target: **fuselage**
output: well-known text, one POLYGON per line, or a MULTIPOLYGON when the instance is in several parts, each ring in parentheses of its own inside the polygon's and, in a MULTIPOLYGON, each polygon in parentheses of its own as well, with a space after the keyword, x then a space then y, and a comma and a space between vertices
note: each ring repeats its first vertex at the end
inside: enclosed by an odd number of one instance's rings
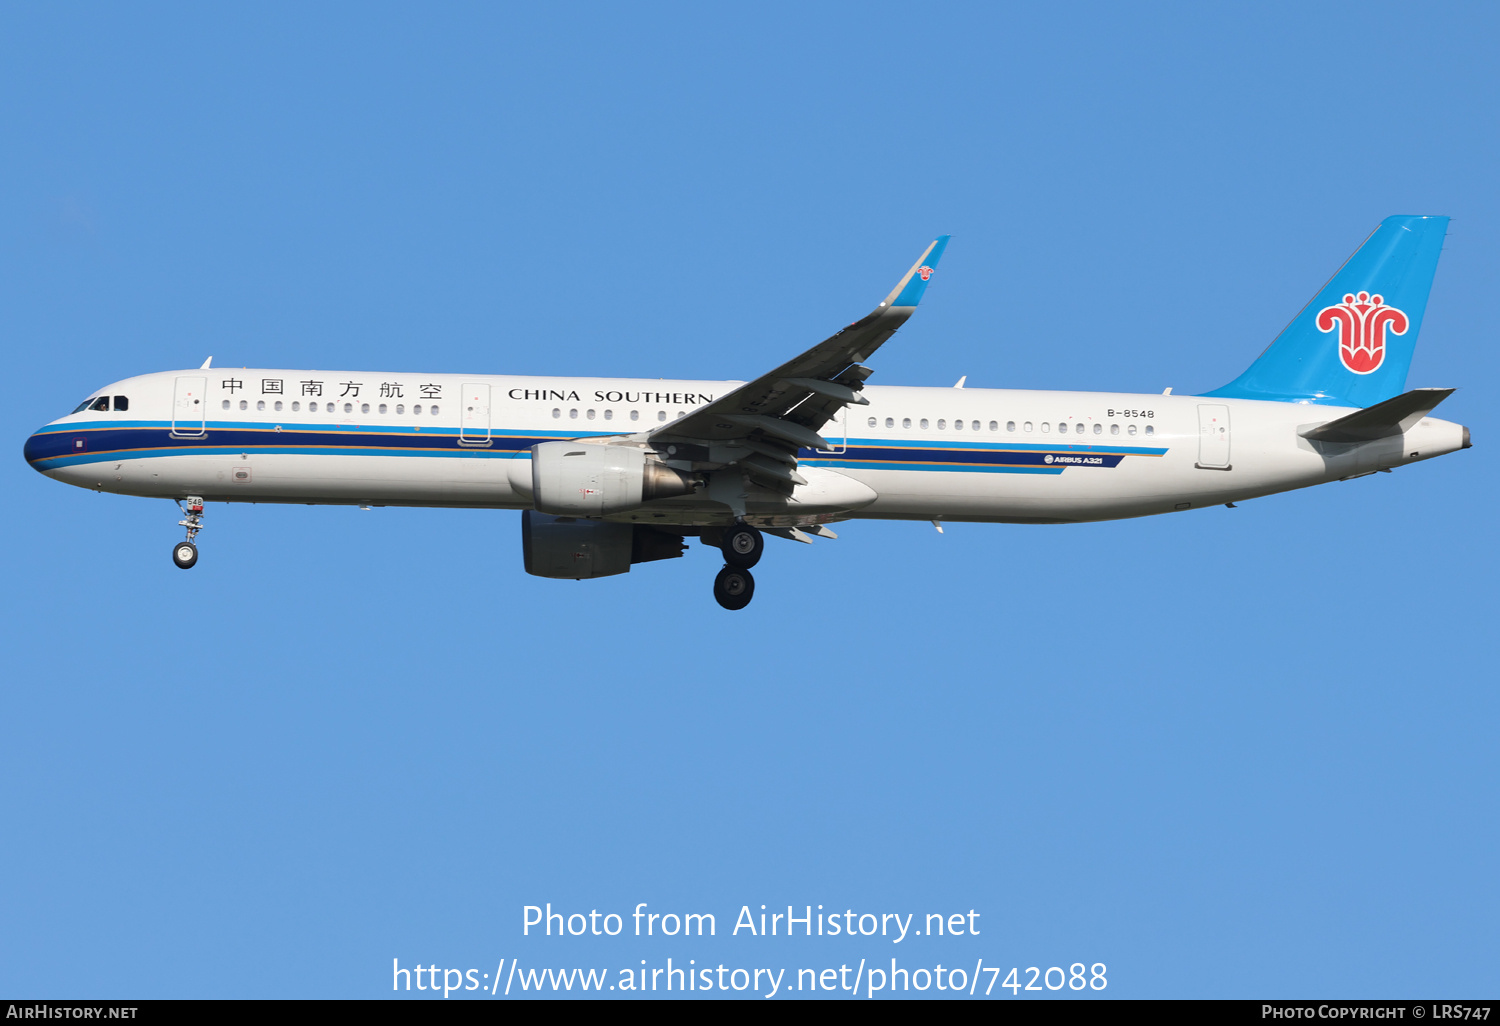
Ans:
MULTIPOLYGON (((34 469, 64 482, 104 492, 173 499, 199 495, 207 501, 532 508, 525 467, 534 443, 639 433, 671 422, 734 389, 740 382, 198 368, 124 379, 92 394, 110 400, 56 419, 28 439, 24 453, 34 469)), ((1389 439, 1344 445, 1307 441, 1298 431, 1352 413, 1349 407, 1188 396, 869 385, 862 393, 869 405, 853 406, 823 430, 829 449, 802 449, 797 460, 809 482, 792 495, 751 497, 751 522, 796 524, 855 518, 1052 523, 1133 517, 1210 506, 1401 466, 1465 447, 1464 428, 1429 416, 1389 439)), ((732 520, 724 508, 696 496, 659 501, 633 517, 665 524, 716 524, 732 520)))

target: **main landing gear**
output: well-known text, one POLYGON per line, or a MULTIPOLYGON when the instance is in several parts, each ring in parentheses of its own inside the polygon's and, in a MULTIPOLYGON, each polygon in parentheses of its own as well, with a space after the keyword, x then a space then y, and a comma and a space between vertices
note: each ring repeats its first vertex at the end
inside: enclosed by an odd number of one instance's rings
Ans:
POLYGON ((754 591, 754 579, 749 571, 726 565, 720 570, 715 579, 713 589, 715 599, 724 608, 730 610, 738 610, 747 606, 753 597, 754 591))
POLYGON ((764 541, 762 533, 754 527, 742 524, 737 524, 724 531, 720 546, 727 564, 731 567, 747 570, 755 566, 763 555, 764 541))
POLYGON ((187 539, 174 545, 172 556, 174 564, 181 569, 190 569, 197 563, 198 551, 194 541, 197 533, 203 529, 203 518, 204 502, 201 497, 190 496, 178 503, 186 517, 178 523, 187 529, 187 539))
POLYGON ((723 531, 720 547, 726 564, 716 576, 713 587, 714 598, 722 607, 731 610, 738 610, 747 606, 754 595, 754 579, 748 570, 758 563, 763 553, 764 539, 760 531, 748 525, 737 524, 723 531))

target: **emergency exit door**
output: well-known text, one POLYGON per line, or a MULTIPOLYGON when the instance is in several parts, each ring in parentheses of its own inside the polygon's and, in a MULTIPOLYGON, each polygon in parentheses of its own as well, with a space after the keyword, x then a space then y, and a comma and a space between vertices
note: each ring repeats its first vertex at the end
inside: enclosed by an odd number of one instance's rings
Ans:
POLYGON ((1200 447, 1197 468, 1227 470, 1231 468, 1230 459, 1230 420, 1229 409, 1226 405, 1210 404, 1200 404, 1198 410, 1200 437, 1200 447))
POLYGON ((490 424, 491 418, 490 395, 491 390, 490 385, 482 383, 466 383, 462 386, 461 403, 460 445, 469 446, 490 446, 490 424))
POLYGON ((842 454, 846 452, 847 446, 847 407, 841 407, 836 417, 825 424, 819 433, 829 444, 830 448, 813 450, 819 454, 842 454))
POLYGON ((174 437, 203 437, 206 433, 206 377, 194 377, 185 376, 176 378, 174 392, 171 432, 174 437))

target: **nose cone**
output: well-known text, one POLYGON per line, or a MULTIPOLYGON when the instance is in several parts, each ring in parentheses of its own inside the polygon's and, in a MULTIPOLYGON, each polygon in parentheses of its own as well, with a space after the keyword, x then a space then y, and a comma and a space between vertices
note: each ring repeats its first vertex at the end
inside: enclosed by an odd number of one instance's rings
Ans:
POLYGON ((66 442, 55 432, 38 431, 29 437, 24 446, 24 457, 31 466, 39 472, 45 472, 49 467, 49 461, 66 451, 66 442))

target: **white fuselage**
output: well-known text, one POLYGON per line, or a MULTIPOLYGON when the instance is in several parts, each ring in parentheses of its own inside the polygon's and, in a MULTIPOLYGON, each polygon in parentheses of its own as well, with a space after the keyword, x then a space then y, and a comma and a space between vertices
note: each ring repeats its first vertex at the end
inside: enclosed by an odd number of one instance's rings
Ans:
MULTIPOLYGON (((84 410, 54 421, 27 441, 26 456, 36 469, 67 483, 108 492, 175 499, 191 495, 214 501, 530 508, 529 447, 539 442, 635 433, 658 428, 732 390, 739 382, 200 369, 131 377, 94 394, 128 399, 127 410, 84 410)), ((831 449, 801 451, 798 468, 808 481, 789 497, 751 490, 751 522, 793 526, 855 517, 998 522, 1075 522, 1139 516, 1225 503, 1404 465, 1462 448, 1463 427, 1430 417, 1393 437, 1359 444, 1314 443, 1297 431, 1353 412, 1340 407, 1164 395, 879 386, 864 389, 868 405, 852 407, 822 431, 831 449)), ((668 524, 714 524, 731 519, 725 506, 694 496, 660 501, 624 518, 668 524)))

